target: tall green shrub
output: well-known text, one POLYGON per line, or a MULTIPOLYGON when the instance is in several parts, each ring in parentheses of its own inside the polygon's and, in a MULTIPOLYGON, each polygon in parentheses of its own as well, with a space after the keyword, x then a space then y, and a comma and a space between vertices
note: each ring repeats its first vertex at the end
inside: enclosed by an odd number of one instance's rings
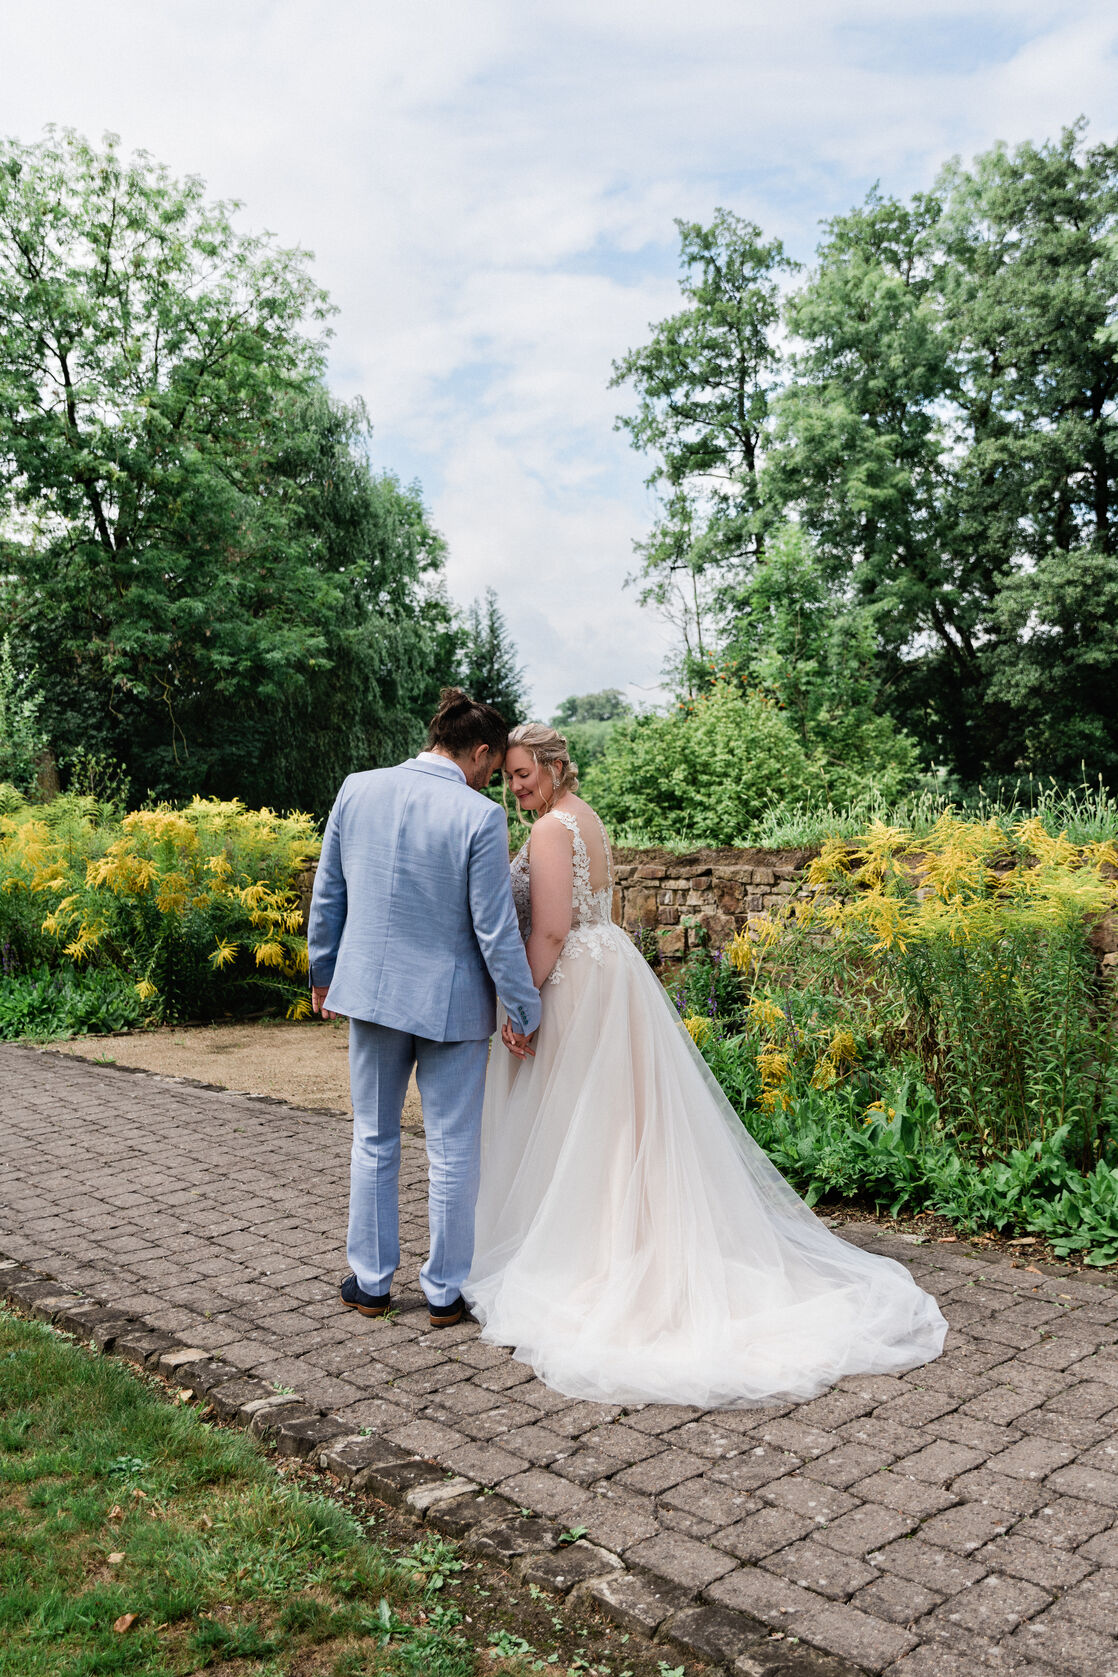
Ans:
POLYGON ((583 791, 609 824, 639 828, 653 841, 683 840, 716 846, 745 841, 750 827, 772 803, 806 796, 814 783, 809 760, 784 714, 772 703, 730 681, 718 680, 710 691, 662 716, 649 715, 618 724, 600 760, 589 767, 583 791))

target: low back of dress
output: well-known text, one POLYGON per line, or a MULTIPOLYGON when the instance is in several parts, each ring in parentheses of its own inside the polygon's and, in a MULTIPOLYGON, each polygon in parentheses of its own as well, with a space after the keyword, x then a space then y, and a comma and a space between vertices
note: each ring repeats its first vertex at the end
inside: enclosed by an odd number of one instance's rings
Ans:
MULTIPOLYGON (((589 806, 583 805, 583 819, 572 811, 552 810, 550 815, 562 824, 571 835, 573 879, 572 912, 572 931, 612 923, 613 873, 612 858, 607 834, 601 820, 589 806)), ((527 937, 531 928, 530 883, 530 855, 531 839, 530 835, 512 862, 512 887, 522 936, 527 937)))

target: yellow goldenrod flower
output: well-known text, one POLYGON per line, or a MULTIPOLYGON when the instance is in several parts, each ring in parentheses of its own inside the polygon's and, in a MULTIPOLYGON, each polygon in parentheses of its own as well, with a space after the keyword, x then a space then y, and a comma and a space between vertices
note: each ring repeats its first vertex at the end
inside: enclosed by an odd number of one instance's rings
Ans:
POLYGON ((723 952, 725 959, 738 970, 744 972, 748 971, 753 963, 754 957, 752 941, 747 931, 743 928, 725 946, 723 952))
POLYGON ((215 950, 208 958, 210 964, 219 971, 234 961, 239 952, 240 944, 223 939, 216 939, 217 946, 215 950))
POLYGON ((277 940, 269 940, 257 946, 254 950, 254 956, 257 966, 273 967, 282 969, 286 964, 287 954, 282 943, 277 940))
POLYGON ((760 1027, 771 1032, 776 1030, 785 1024, 785 1016, 781 1007, 769 997, 759 997, 750 1002, 748 1011, 751 1020, 760 1027))
POLYGON ((309 1017, 312 1011, 310 996, 303 993, 293 1001, 287 1010, 286 1017, 291 1020, 297 1020, 309 1017))
POLYGON ((135 985, 135 991, 142 1001, 149 1001, 155 999, 158 994, 157 987, 150 980, 146 979, 139 982, 135 985))
POLYGON ((701 1047, 709 1038, 713 1029, 712 1022, 708 1017, 697 1015, 687 1015, 682 1022, 695 1043, 701 1047))

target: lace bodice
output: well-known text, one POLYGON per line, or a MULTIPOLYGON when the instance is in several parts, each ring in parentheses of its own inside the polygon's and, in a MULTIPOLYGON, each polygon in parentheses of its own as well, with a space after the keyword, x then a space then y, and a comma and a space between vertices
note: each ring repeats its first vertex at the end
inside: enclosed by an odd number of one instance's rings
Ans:
MULTIPOLYGON (((548 982, 558 983, 563 975, 563 957, 577 948, 583 948, 596 959, 601 960, 603 943, 612 931, 613 872, 609 843, 603 824, 595 814, 602 841, 606 865, 606 883, 598 890, 592 889, 589 854, 576 817, 567 811, 555 810, 551 812, 570 832, 572 840, 573 885, 571 930, 548 982)), ((526 940, 531 930, 530 871, 530 836, 511 863, 511 882, 521 935, 526 940)))

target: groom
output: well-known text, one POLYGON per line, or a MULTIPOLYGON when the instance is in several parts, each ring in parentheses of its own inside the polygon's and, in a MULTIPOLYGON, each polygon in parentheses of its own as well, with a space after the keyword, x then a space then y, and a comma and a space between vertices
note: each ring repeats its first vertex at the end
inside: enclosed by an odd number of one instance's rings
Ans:
POLYGON ((353 774, 344 781, 327 822, 311 903, 308 937, 313 1008, 325 1017, 350 1016, 350 1077, 354 1119, 347 1256, 353 1272, 341 1283, 341 1302, 367 1316, 383 1316, 390 1308, 390 1284, 399 1262, 398 1191, 401 1111, 414 1066, 421 1096, 429 1169, 430 1254, 420 1273, 432 1327, 453 1326, 466 1312, 460 1290, 472 1263, 480 1152, 480 1129, 489 1038, 495 1030, 495 993, 509 1014, 517 1052, 523 1055, 539 1022, 540 1004, 521 941, 510 886, 506 819, 502 807, 479 795, 504 760, 508 727, 495 709, 448 688, 430 725, 427 750, 399 766, 353 774))

